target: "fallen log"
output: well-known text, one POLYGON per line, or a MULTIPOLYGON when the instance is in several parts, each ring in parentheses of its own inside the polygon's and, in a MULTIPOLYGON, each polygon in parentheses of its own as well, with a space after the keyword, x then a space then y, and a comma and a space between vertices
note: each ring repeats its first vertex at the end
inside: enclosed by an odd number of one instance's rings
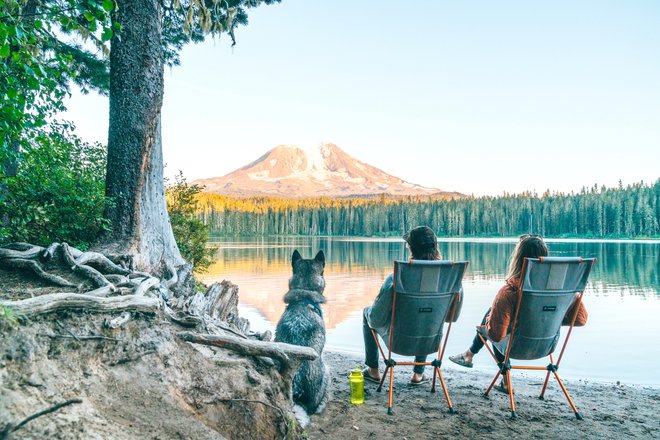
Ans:
POLYGON ((243 339, 230 335, 218 335, 198 334, 190 332, 180 332, 175 335, 184 341, 229 349, 245 356, 264 357, 272 358, 280 362, 280 372, 284 373, 294 371, 303 360, 315 360, 319 355, 313 348, 278 342, 269 342, 247 339, 243 339))
POLYGON ((100 312, 122 312, 126 311, 139 312, 153 312, 159 308, 160 302, 159 298, 153 298, 144 296, 128 295, 109 297, 106 298, 74 293, 54 293, 16 301, 0 301, 0 306, 11 308, 15 312, 20 315, 27 316, 32 316, 44 314, 62 310, 83 309, 87 311, 100 312))

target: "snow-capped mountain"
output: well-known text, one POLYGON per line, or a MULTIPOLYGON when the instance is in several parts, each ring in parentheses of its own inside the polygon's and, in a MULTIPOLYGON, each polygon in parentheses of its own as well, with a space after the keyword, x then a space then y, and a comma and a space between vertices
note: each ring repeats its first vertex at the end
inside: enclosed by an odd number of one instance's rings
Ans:
POLYGON ((365 196, 381 194, 396 195, 446 195, 450 197, 458 196, 457 193, 445 193, 439 189, 426 187, 407 182, 370 165, 353 158, 335 145, 330 143, 323 143, 315 148, 305 149, 292 145, 281 145, 274 148, 255 161, 224 176, 197 180, 193 182, 205 187, 205 191, 234 196, 253 196, 316 197, 325 196, 332 197, 365 196))

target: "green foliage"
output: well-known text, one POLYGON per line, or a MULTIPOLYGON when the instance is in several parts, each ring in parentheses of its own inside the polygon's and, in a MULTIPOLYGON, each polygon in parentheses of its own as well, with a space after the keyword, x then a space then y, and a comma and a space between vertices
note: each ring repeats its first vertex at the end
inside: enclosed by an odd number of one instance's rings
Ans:
POLYGON ((0 241, 23 241, 42 245, 64 241, 83 249, 87 248, 107 226, 107 221, 102 218, 105 199, 105 170, 106 150, 102 145, 85 143, 73 134, 73 125, 52 123, 46 129, 40 130, 32 141, 29 153, 22 150, 19 154, 19 164, 16 176, 5 178, 6 195, 0 201, 0 211, 6 219, 6 224, 0 227, 0 241))
POLYGON ((14 312, 12 308, 3 306, 0 306, 0 331, 4 331, 11 328, 15 328, 19 323, 20 319, 18 315, 14 312))
POLYGON ((84 37, 102 51, 107 52, 108 48, 100 36, 111 27, 110 14, 99 1, 52 0, 43 2, 34 0, 28 1, 4 0, 0 7, 0 171, 4 172, 6 168, 13 169, 19 150, 30 151, 32 140, 40 130, 49 125, 56 113, 64 109, 63 100, 68 92, 68 84, 71 79, 84 87, 102 84, 105 80, 96 78, 94 71, 104 74, 108 70, 91 63, 92 59, 98 61, 97 57, 80 47, 65 41, 67 35, 74 34, 84 37), (81 62, 80 57, 86 57, 89 62, 81 62))
POLYGON ((180 171, 175 178, 175 184, 167 186, 166 193, 167 206, 175 238, 180 251, 184 258, 193 263, 196 271, 201 272, 206 270, 213 260, 214 250, 206 247, 209 237, 209 227, 202 222, 195 214, 197 206, 196 199, 202 188, 195 184, 189 185, 180 171))

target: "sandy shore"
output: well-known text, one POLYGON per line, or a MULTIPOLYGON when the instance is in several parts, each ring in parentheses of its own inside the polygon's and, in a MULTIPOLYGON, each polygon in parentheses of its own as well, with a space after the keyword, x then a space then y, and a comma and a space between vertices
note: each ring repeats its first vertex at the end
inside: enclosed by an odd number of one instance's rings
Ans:
POLYGON ((331 369, 331 400, 322 414, 312 416, 310 425, 307 430, 310 439, 431 439, 444 438, 483 439, 537 438, 560 439, 612 439, 631 438, 660 439, 660 389, 622 384, 605 384, 576 380, 564 382, 584 418, 581 422, 576 419, 556 381, 551 381, 544 402, 538 399, 544 376, 516 373, 513 377, 519 419, 511 420, 507 395, 492 391, 489 400, 481 396, 495 373, 494 367, 492 374, 470 370, 449 369, 443 373, 457 414, 449 415, 440 386, 435 394, 430 393, 430 385, 413 387, 408 385, 411 372, 410 367, 398 367, 395 374, 394 397, 394 416, 387 415, 387 385, 381 393, 376 392, 377 384, 365 382, 365 404, 356 406, 349 403, 348 372, 363 360, 356 357, 337 353, 325 353, 325 358, 331 369))

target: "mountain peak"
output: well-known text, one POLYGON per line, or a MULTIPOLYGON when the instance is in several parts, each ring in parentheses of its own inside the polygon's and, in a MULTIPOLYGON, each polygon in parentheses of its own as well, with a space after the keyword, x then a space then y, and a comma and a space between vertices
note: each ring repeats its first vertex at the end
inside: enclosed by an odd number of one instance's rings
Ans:
POLYGON ((303 148, 290 144, 278 145, 253 162, 224 176, 199 180, 195 182, 205 187, 205 191, 237 196, 269 195, 287 197, 313 197, 326 196, 331 197, 364 196, 383 194, 398 195, 428 195, 442 193, 439 189, 425 187, 404 181, 381 170, 353 158, 333 143, 324 142, 315 146, 303 148))

